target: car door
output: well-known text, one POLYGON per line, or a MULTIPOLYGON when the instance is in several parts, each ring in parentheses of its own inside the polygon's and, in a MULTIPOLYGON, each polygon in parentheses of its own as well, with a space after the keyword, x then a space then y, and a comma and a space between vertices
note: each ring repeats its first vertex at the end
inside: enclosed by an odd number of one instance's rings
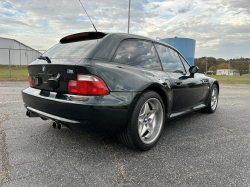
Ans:
POLYGON ((179 53, 170 47, 159 44, 155 44, 155 46, 162 64, 163 70, 168 74, 170 78, 172 83, 171 87, 173 91, 173 100, 172 111, 174 112, 183 110, 197 105, 202 102, 203 90, 203 82, 200 77, 199 74, 195 74, 194 77, 191 77, 188 71, 189 67, 190 67, 185 60, 185 68, 182 61, 184 61, 183 57, 181 57, 179 53))

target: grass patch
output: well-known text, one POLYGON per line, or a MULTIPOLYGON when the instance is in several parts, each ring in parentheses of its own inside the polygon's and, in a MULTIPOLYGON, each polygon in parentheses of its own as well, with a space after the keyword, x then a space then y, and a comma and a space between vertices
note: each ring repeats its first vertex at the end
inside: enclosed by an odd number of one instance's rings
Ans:
POLYGON ((28 81, 28 70, 27 66, 11 66, 11 78, 9 75, 9 66, 0 65, 0 81, 28 81))
POLYGON ((229 80, 228 81, 228 76, 226 75, 206 75, 208 76, 216 79, 220 82, 219 83, 236 84, 250 84, 250 81, 248 81, 248 76, 229 76, 229 80))

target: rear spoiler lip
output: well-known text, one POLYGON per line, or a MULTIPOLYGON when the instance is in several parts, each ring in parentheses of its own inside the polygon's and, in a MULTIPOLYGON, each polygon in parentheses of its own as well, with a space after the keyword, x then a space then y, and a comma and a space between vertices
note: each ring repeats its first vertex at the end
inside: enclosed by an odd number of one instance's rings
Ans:
POLYGON ((110 33, 98 32, 83 32, 81 33, 77 33, 63 37, 64 38, 60 39, 60 43, 62 44, 67 43, 71 43, 80 41, 89 40, 100 39, 104 37, 108 34, 110 33))

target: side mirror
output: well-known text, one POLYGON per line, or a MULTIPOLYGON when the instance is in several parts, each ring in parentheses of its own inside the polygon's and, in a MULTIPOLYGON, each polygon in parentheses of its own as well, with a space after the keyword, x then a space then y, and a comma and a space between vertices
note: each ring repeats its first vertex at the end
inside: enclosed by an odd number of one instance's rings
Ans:
POLYGON ((195 76, 193 75, 199 71, 199 68, 196 66, 191 66, 189 69, 190 75, 192 78, 195 76))

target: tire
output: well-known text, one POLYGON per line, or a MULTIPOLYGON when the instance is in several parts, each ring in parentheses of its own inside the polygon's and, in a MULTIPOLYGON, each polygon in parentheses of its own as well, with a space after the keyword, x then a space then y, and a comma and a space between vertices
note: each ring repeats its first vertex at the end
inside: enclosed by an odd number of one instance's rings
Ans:
POLYGON ((159 139, 163 129, 165 122, 165 109, 164 104, 159 94, 153 91, 145 91, 138 100, 133 110, 129 121, 124 131, 116 135, 121 142, 128 147, 138 150, 143 151, 150 150, 154 146, 155 146, 159 139))
POLYGON ((218 102, 218 86, 214 84, 212 87, 209 97, 209 99, 207 107, 206 107, 203 109, 202 110, 203 112, 210 113, 214 113, 217 108, 218 102))

